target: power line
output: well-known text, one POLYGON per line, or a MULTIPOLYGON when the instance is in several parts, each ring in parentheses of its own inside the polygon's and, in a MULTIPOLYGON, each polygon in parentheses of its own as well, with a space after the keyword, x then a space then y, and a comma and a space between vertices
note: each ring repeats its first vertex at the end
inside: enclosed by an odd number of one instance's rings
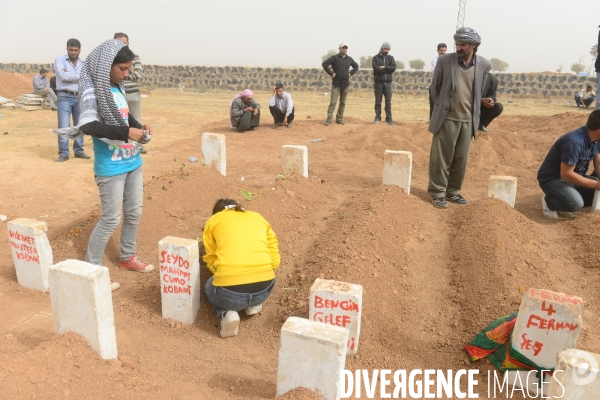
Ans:
POLYGON ((466 0, 459 0, 459 7, 457 20, 456 31, 460 28, 464 27, 465 12, 466 4, 466 0))
MULTIPOLYGON (((133 10, 137 12, 155 10, 171 9, 176 8, 188 7, 192 7, 216 4, 222 4, 229 3, 247 1, 245 0, 220 0, 222 1, 217 1, 201 3, 179 5, 148 8, 140 8, 133 10)), ((118 11, 96 12, 92 13, 82 14, 77 14, 61 16, 61 18, 68 19, 68 18, 84 16, 93 16, 111 14, 120 14, 124 11, 120 10, 118 11)), ((27 21, 39 19, 48 19, 47 15, 42 17, 32 17, 17 19, 12 19, 0 20, 0 22, 6 22, 27 21)), ((117 4, 123 4, 122 2, 117 4)))

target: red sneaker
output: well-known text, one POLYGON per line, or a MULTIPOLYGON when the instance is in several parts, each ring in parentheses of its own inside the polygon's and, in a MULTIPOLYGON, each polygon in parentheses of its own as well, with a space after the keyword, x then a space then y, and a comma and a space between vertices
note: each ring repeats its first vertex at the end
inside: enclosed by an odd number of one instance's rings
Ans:
POLYGON ((149 272, 153 270, 154 266, 143 261, 139 257, 135 256, 131 256, 127 261, 120 260, 120 267, 122 268, 131 270, 139 272, 149 272))
POLYGON ((120 288, 120 284, 117 282, 110 280, 110 285, 111 291, 114 291, 120 288))

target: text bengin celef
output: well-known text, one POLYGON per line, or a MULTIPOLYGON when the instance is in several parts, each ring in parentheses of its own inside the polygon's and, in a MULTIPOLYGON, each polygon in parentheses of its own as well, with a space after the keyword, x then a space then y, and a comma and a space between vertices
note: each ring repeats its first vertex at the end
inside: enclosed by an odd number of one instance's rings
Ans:
MULTIPOLYGON (((340 398, 347 398, 354 396, 359 399, 363 395, 367 398, 410 398, 414 399, 427 398, 479 398, 479 394, 473 392, 480 382, 478 378, 479 370, 471 370, 462 369, 457 371, 428 369, 424 370, 381 370, 376 369, 371 372, 367 370, 357 370, 353 372, 348 370, 342 370, 340 376, 340 398), (465 392, 461 388, 461 380, 467 383, 465 392)), ((515 379, 509 388, 508 374, 499 377, 496 371, 489 371, 487 379, 487 398, 512 398, 515 392, 526 398, 551 398, 544 395, 549 387, 545 387, 543 393, 537 386, 535 391, 529 389, 529 379, 535 380, 536 371, 529 371, 525 381, 521 381, 520 374, 515 374, 515 379)), ((553 398, 561 398, 565 395, 564 386, 552 375, 551 379, 555 379, 562 389, 560 396, 554 396, 553 398)), ((549 385, 550 381, 545 381, 542 385, 549 385)))

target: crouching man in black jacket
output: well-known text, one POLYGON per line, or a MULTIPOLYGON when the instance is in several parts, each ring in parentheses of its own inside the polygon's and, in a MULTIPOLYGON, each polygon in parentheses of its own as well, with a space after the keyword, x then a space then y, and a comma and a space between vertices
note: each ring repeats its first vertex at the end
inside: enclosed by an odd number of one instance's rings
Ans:
POLYGON ((343 118, 345 107, 346 98, 350 88, 350 76, 354 75, 358 70, 359 66, 351 57, 347 55, 348 47, 344 42, 339 45, 340 53, 332 56, 322 63, 322 67, 332 78, 331 100, 328 109, 328 116, 325 125, 327 126, 331 125, 334 110, 339 96, 340 101, 336 117, 336 123, 344 125, 343 118))
POLYGON ((382 45, 379 53, 373 57, 372 62, 374 75, 375 107, 375 118, 373 122, 377 123, 381 122, 381 109, 382 97, 385 97, 385 106, 386 122, 390 125, 395 125, 392 118, 391 106, 392 90, 392 75, 396 69, 396 65, 394 57, 388 54, 392 46, 388 42, 384 42, 382 45))

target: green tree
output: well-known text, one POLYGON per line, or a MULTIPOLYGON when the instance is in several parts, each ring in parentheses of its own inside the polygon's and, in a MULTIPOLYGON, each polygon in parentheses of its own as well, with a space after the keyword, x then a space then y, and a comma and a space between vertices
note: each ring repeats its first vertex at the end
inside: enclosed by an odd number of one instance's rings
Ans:
POLYGON ((417 60, 409 60, 409 66, 411 69, 418 70, 423 70, 425 63, 424 61, 420 59, 415 59, 417 60))
POLYGON ((332 56, 339 53, 334 49, 329 49, 326 54, 322 56, 322 62, 323 62, 332 56))
POLYGON ((491 69, 492 71, 503 72, 507 70, 509 66, 509 64, 508 63, 498 58, 491 58, 490 61, 491 65, 491 69))
POLYGON ((367 56, 361 56, 360 59, 360 68, 372 68, 372 58, 374 57, 370 56, 366 57, 367 56))
POLYGON ((595 58, 599 57, 598 56, 598 44, 597 44, 591 47, 590 54, 595 58))
POLYGON ((575 73, 575 74, 579 74, 581 72, 585 71, 586 67, 583 63, 583 57, 580 57, 578 62, 571 65, 571 71, 575 73))
POLYGON ((404 62, 400 61, 396 61, 396 65, 398 70, 403 70, 405 69, 405 65, 404 62))

